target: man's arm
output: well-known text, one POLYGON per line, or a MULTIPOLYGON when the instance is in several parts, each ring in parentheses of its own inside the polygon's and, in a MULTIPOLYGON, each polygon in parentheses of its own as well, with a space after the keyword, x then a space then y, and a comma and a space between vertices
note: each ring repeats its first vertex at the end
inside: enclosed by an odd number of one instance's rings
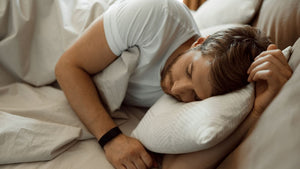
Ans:
MULTIPOLYGON (((98 93, 91 77, 91 75, 98 73, 104 69, 118 57, 110 50, 105 36, 103 22, 103 18, 101 17, 92 24, 85 32, 61 57, 56 66, 55 71, 56 77, 70 104, 81 120, 98 140, 109 130, 116 126, 109 114, 105 110, 99 98, 98 93)), ((150 167, 152 164, 152 160, 150 156, 139 141, 133 138, 121 134, 106 144, 104 148, 107 158, 115 168, 120 169, 126 167, 129 169, 137 167, 143 168, 150 167)))
POLYGON ((163 169, 180 169, 184 168, 191 169, 206 169, 215 168, 241 141, 246 135, 250 128, 253 127, 256 122, 260 116, 266 108, 275 97, 278 93, 282 87, 288 80, 292 76, 292 71, 281 51, 277 49, 276 45, 270 45, 267 51, 261 53, 255 60, 250 67, 248 71, 249 77, 248 81, 256 83, 255 88, 255 92, 256 96, 253 109, 252 111, 244 121, 230 136, 220 143, 213 147, 208 149, 192 153, 185 154, 179 155, 165 155, 163 162, 163 169))

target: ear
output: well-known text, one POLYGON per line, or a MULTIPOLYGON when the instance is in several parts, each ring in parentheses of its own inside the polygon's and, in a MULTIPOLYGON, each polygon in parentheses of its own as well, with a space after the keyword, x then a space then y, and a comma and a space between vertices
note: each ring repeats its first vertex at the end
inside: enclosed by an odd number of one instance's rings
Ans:
POLYGON ((197 46, 202 44, 209 36, 205 37, 201 37, 196 40, 192 45, 191 48, 193 48, 197 46))

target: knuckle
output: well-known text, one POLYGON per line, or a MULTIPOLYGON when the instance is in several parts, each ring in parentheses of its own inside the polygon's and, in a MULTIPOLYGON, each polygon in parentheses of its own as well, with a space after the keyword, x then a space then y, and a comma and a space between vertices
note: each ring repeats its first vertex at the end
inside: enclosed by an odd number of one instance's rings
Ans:
POLYGON ((272 66, 272 62, 268 61, 266 61, 265 64, 267 67, 271 67, 272 66))
POLYGON ((129 156, 133 156, 137 154, 137 150, 133 148, 132 149, 128 151, 126 155, 129 156))
POLYGON ((266 75, 270 77, 273 77, 274 73, 273 70, 267 70, 266 75))
POLYGON ((134 152, 138 152, 142 151, 142 147, 138 145, 134 144, 136 145, 133 145, 132 150, 134 152))
MULTIPOLYGON (((136 155, 136 149, 131 149, 127 152, 126 156, 129 157, 130 156, 131 157, 136 155)), ((124 158, 125 158, 125 157, 124 156, 124 158)))
POLYGON ((272 54, 268 54, 264 57, 267 59, 272 59, 274 56, 272 54))
POLYGON ((274 49, 274 51, 273 49, 274 53, 281 53, 283 52, 279 49, 274 49))
POLYGON ((269 53, 269 51, 263 51, 263 53, 262 51, 260 55, 267 55, 265 54, 269 53))

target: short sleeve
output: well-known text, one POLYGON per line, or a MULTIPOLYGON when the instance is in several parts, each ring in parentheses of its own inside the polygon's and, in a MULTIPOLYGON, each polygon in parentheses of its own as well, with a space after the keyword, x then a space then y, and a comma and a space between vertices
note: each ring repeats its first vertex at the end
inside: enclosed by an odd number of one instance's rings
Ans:
POLYGON ((118 56, 125 50, 129 48, 134 46, 138 46, 141 44, 145 45, 149 41, 156 36, 156 33, 159 32, 160 26, 157 25, 157 23, 162 23, 166 17, 165 13, 166 3, 165 1, 157 0, 145 0, 142 2, 139 0, 127 0, 123 1, 117 2, 113 5, 105 12, 103 16, 104 20, 104 25, 105 35, 110 48, 114 54, 118 56))

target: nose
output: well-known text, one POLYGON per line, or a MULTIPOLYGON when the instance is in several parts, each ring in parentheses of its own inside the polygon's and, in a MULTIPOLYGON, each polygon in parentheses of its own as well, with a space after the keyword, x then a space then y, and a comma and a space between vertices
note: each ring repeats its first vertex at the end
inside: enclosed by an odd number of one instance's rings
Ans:
POLYGON ((192 90, 193 92, 192 88, 193 90, 192 82, 190 81, 184 80, 180 80, 182 81, 175 81, 171 89, 171 91, 172 95, 173 95, 180 100, 184 102, 188 102, 193 101, 191 95, 192 90))

